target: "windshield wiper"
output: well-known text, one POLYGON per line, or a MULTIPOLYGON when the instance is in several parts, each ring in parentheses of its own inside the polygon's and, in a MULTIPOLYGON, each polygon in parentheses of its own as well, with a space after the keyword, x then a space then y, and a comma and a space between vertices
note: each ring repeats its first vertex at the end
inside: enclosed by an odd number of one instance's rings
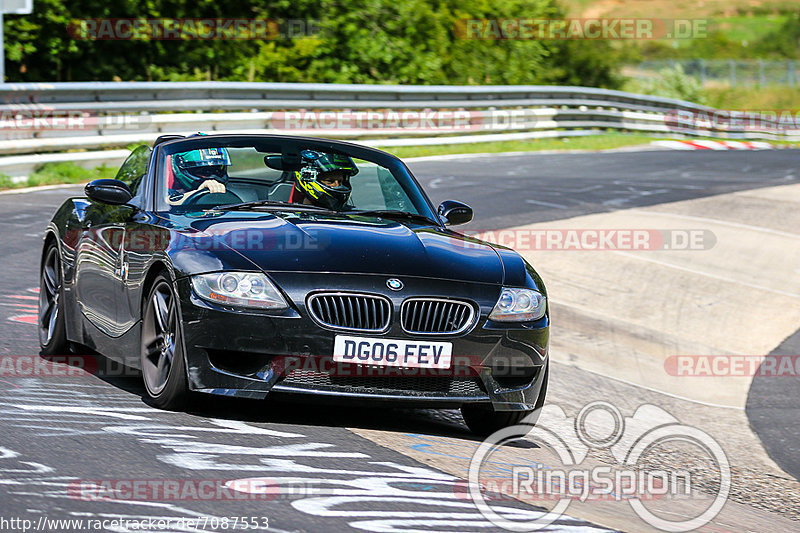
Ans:
POLYGON ((391 218, 406 218, 408 219, 424 221, 438 226, 440 223, 422 214, 396 210, 356 210, 354 211, 348 211, 344 214, 351 215, 361 215, 391 218))
POLYGON ((258 201, 243 202, 241 203, 216 206, 214 209, 223 210, 230 210, 245 209, 255 207, 260 207, 279 208, 287 210, 309 210, 331 212, 329 209, 313 205, 296 203, 284 202, 269 200, 260 200, 258 201))

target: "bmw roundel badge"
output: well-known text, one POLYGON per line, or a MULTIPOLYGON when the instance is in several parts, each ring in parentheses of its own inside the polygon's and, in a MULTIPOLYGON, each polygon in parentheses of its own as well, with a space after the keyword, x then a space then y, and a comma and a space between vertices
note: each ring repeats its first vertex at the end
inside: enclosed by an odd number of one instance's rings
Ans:
POLYGON ((392 290, 397 291, 401 290, 404 286, 403 282, 398 279, 394 278, 392 278, 387 280, 387 287, 392 290))

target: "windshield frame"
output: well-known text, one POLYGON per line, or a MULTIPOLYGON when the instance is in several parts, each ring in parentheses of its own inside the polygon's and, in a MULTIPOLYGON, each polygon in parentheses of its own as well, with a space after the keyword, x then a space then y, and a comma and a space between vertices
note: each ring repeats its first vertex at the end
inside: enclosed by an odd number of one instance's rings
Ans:
MULTIPOLYGON (((420 214, 443 224, 427 194, 402 160, 388 153, 372 148, 348 142, 317 138, 271 135, 239 135, 210 135, 196 136, 169 141, 156 146, 157 152, 154 165, 156 173, 154 184, 153 205, 155 211, 178 214, 189 210, 167 204, 164 192, 166 188, 164 168, 167 156, 196 149, 217 147, 234 148, 254 148, 260 152, 269 153, 299 153, 299 150, 308 149, 344 154, 354 158, 372 162, 389 170, 408 196, 414 206, 420 214)), ((215 209, 222 209, 221 205, 215 209)))

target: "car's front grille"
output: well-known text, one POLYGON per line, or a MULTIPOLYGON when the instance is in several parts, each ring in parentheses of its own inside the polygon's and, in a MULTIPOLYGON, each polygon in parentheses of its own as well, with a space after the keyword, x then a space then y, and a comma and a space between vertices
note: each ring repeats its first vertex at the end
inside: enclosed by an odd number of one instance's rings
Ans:
POLYGON ((474 307, 466 302, 445 299, 429 298, 410 298, 403 303, 401 311, 401 321, 404 331, 414 334, 456 334, 465 331, 474 323, 476 314, 474 307))
POLYGON ((391 303, 387 298, 376 295, 337 292, 335 293, 317 293, 310 296, 307 301, 307 306, 312 318, 322 325, 334 328, 368 332, 380 332, 388 329, 391 319, 391 303))
POLYGON ((440 376, 338 376, 323 372, 295 369, 278 383, 296 388, 316 389, 347 392, 385 394, 422 393, 429 395, 461 397, 482 397, 486 395, 479 384, 479 378, 440 376))

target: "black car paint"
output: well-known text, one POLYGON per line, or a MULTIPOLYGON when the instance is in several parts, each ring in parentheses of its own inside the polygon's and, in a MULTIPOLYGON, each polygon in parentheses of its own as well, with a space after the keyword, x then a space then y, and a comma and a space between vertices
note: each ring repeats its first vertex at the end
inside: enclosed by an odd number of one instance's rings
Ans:
MULTIPOLYGON (((383 294, 391 299, 396 313, 405 297, 422 295, 464 299, 478 306, 481 317, 465 334, 435 339, 453 342, 453 356, 467 358, 481 381, 485 395, 471 398, 441 397, 432 394, 368 395, 371 399, 453 406, 472 401, 491 402, 496 410, 532 409, 540 395, 548 362, 549 309, 544 318, 532 323, 498 323, 487 320, 503 286, 534 288, 546 294, 544 284, 531 266, 512 250, 461 235, 441 225, 356 215, 266 210, 169 213, 154 211, 156 179, 153 162, 159 158, 161 145, 153 151, 141 194, 129 205, 108 205, 77 197, 65 201, 48 226, 45 239, 55 239, 62 257, 67 338, 133 367, 139 367, 139 335, 142 301, 149 281, 158 270, 167 270, 180 297, 184 348, 190 387, 204 392, 261 398, 271 390, 287 392, 274 368, 276 359, 287 357, 319 363, 329 357, 335 333, 311 321, 305 308, 305 297, 311 291, 325 287, 383 294), (263 271, 279 286, 292 308, 279 313, 227 308, 198 299, 191 289, 189 275, 226 270, 263 271), (531 378, 529 384, 503 383, 503 377, 521 373, 531 378), (398 293, 385 286, 387 277, 399 277, 406 286, 398 293), (226 369, 220 360, 235 359, 226 369)), ((408 338, 395 321, 385 337, 408 338)), ((350 149, 349 143, 313 140, 320 145, 350 149)), ((435 211, 421 189, 433 217, 435 211)), ((363 391, 350 396, 364 399, 363 391)), ((292 391, 321 394, 326 391, 292 391)), ((202 139, 212 143, 214 135, 202 139)))

